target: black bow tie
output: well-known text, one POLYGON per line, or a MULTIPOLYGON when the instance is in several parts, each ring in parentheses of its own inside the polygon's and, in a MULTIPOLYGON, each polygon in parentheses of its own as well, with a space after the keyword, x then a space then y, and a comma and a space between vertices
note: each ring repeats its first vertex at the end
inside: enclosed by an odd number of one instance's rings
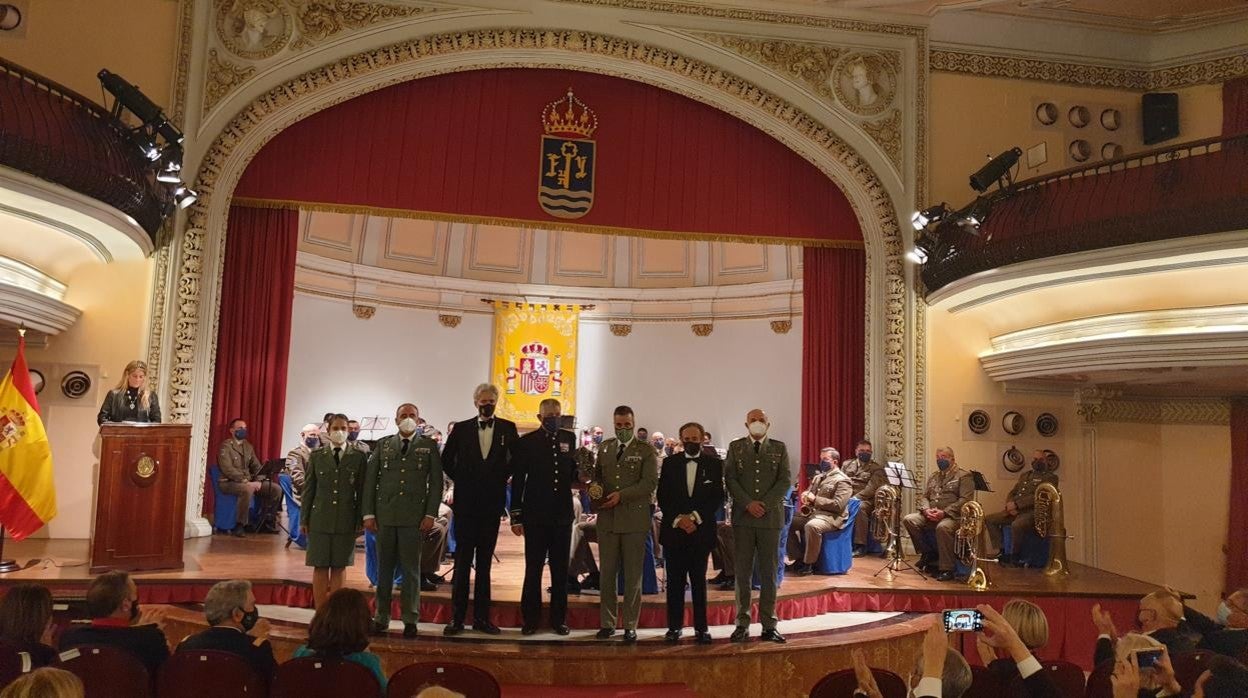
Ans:
POLYGON ((494 421, 491 417, 489 420, 479 421, 479 428, 483 430, 488 428, 492 428, 494 425, 494 421))

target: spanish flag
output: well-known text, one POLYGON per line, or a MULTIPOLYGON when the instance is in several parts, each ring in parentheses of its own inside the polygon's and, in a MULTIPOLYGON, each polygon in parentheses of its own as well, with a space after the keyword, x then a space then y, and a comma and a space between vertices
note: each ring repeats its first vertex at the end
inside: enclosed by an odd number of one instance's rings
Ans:
POLYGON ((21 540, 33 533, 57 515, 57 511, 50 445, 38 411, 38 406, 24 355, 24 338, 20 338, 16 357, 10 370, 0 385, 0 522, 14 540, 21 540))

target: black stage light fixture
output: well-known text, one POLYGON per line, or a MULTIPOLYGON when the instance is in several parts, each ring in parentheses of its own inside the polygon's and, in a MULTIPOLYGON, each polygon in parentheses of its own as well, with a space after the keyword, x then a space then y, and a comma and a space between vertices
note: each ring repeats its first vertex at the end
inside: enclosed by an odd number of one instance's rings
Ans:
POLYGON ((181 209, 185 209, 194 203, 198 197, 198 193, 188 187, 184 184, 179 184, 174 191, 173 199, 177 207, 181 209))
POLYGON ((921 265, 926 263, 937 246, 937 239, 932 235, 922 232, 915 239, 914 247, 906 254, 907 259, 913 263, 921 265))
POLYGON ((948 215, 950 210, 947 204, 943 202, 916 212, 912 216, 912 225, 916 231, 920 231, 927 227, 931 224, 939 221, 948 215))
POLYGON ((119 115, 120 109, 124 108, 130 111, 145 125, 151 125, 163 120, 162 110, 141 92, 138 87, 106 69, 101 69, 97 75, 103 87, 114 96, 115 100, 113 111, 114 115, 119 115))
POLYGON ((973 189, 982 194, 995 183, 999 183, 1003 179, 1009 180, 1011 170, 1017 163, 1022 154, 1021 148, 1014 147, 993 158, 984 166, 970 177, 970 185, 973 189))

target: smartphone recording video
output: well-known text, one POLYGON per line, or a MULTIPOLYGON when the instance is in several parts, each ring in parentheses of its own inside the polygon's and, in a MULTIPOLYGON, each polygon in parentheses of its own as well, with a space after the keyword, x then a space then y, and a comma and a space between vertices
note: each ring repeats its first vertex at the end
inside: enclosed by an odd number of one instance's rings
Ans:
POLYGON ((943 611, 943 618, 944 628, 947 633, 960 632, 980 632, 983 628, 983 614, 975 609, 955 609, 943 611))

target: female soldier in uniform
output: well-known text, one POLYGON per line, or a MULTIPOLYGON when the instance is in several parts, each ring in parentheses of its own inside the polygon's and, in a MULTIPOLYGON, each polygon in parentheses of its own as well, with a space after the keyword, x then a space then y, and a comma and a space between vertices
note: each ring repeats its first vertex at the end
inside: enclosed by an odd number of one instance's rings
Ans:
POLYGON ((313 567, 313 589, 315 606, 319 608, 330 593, 343 587, 344 569, 353 564, 355 541, 362 529, 362 499, 367 457, 347 441, 348 417, 335 413, 328 421, 328 444, 312 452, 307 468, 302 500, 303 516, 300 528, 307 536, 306 565, 313 567))

